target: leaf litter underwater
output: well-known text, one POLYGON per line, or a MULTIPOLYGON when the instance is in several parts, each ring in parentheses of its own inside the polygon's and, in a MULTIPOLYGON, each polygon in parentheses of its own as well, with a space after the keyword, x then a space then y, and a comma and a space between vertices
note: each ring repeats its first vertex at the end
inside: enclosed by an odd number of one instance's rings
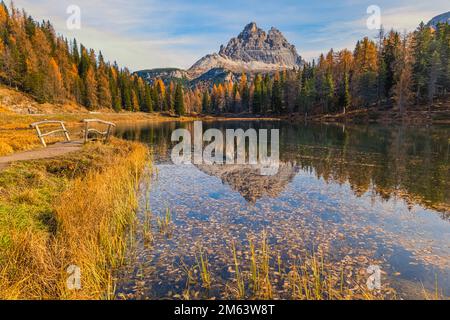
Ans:
MULTIPOLYGON (((136 228, 125 266, 118 271, 117 297, 127 299, 155 299, 238 298, 232 245, 236 243, 236 253, 242 273, 251 278, 251 253, 249 242, 260 244, 265 236, 271 251, 269 265, 273 298, 295 299, 289 277, 293 266, 303 266, 308 257, 325 261, 322 265, 340 293, 343 285, 347 291, 343 298, 364 298, 368 266, 379 265, 382 271, 382 289, 372 293, 371 298, 385 299, 406 298, 423 298, 428 291, 433 298, 437 283, 439 295, 448 295, 449 267, 448 226, 439 228, 440 218, 419 206, 409 209, 404 200, 377 201, 370 192, 360 197, 355 196, 348 186, 318 180, 313 173, 299 171, 285 189, 274 198, 264 195, 254 203, 248 201, 217 177, 208 175, 192 165, 159 164, 149 187, 143 182, 141 204, 136 228), (141 228, 147 218, 151 234, 150 239, 141 228), (159 225, 160 220, 166 221, 166 230, 159 225), (203 279, 205 274, 209 275, 209 284, 203 279), (207 272, 201 271, 206 264, 207 272), (170 210, 170 218, 165 217, 170 210)), ((242 298, 256 298, 250 283, 242 298)))
POLYGON ((280 171, 273 177, 264 177, 248 166, 176 165, 168 161, 170 131, 178 127, 189 128, 190 124, 173 123, 118 129, 117 136, 147 142, 153 147, 155 159, 152 176, 141 181, 140 206, 135 224, 130 228, 130 243, 124 265, 115 272, 116 298, 121 299, 409 299, 439 299, 450 297, 450 258, 449 161, 448 128, 418 129, 364 127, 304 126, 279 123, 247 122, 210 123, 209 127, 280 127, 280 171), (374 266, 380 269, 381 288, 369 290, 367 284, 374 266))

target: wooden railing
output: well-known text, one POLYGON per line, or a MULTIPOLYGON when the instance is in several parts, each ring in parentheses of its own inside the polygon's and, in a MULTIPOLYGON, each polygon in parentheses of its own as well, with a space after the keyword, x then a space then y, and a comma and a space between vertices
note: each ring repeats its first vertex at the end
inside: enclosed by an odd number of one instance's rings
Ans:
POLYGON ((36 122, 31 124, 30 127, 35 129, 37 133, 39 139, 42 145, 45 147, 47 146, 46 141, 45 143, 44 137, 52 135, 59 133, 63 133, 64 136, 66 141, 69 142, 71 141, 69 135, 69 134, 65 126, 63 121, 50 120, 46 120, 44 121, 36 122), (61 128, 61 129, 54 130, 49 132, 43 133, 42 132, 40 127, 47 125, 51 125, 58 124, 59 124, 61 128))
POLYGON ((86 119, 82 121, 85 123, 85 127, 83 131, 84 137, 84 143, 88 142, 89 138, 89 133, 94 133, 103 137, 104 139, 104 143, 108 141, 112 133, 113 128, 117 127, 114 123, 97 119, 86 119), (89 128, 89 125, 93 123, 97 123, 102 124, 107 126, 105 131, 100 131, 94 128, 89 128))

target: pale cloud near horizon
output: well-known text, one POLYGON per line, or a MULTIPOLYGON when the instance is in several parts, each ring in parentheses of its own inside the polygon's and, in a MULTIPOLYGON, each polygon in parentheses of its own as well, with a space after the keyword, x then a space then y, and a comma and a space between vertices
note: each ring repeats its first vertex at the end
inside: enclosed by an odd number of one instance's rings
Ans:
MULTIPOLYGON (((217 51, 221 45, 240 32, 247 22, 256 21, 264 30, 274 26, 281 30, 289 41, 294 44, 301 55, 308 60, 314 59, 331 48, 338 49, 347 48, 352 50, 355 42, 365 36, 374 37, 376 32, 366 29, 366 8, 372 1, 358 1, 350 0, 315 3, 299 0, 260 1, 250 0, 243 2, 232 0, 226 2, 167 0, 102 0, 14 0, 16 8, 23 8, 37 20, 50 20, 58 33, 68 38, 75 38, 86 46, 101 51, 108 60, 114 61, 133 70, 161 67, 175 67, 188 68, 203 55, 217 51), (67 13, 66 8, 72 4, 80 6, 82 14, 82 30, 68 30, 66 26, 67 13)), ((382 23, 386 29, 394 28, 399 31, 415 29, 421 21, 427 21, 436 15, 450 10, 448 0, 435 0, 432 5, 419 1, 393 0, 378 0, 382 13, 382 23)))

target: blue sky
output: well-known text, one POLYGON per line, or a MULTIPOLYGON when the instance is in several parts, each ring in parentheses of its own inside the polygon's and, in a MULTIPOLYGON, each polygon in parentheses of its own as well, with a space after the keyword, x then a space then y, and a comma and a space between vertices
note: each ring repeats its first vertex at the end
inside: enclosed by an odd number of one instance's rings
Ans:
POLYGON ((434 16, 450 10, 450 0, 433 0, 432 2, 416 0, 375 0, 367 1, 345 0, 341 1, 325 0, 249 0, 243 1, 229 0, 79 0, 14 0, 15 6, 24 9, 38 20, 46 19, 53 23, 57 32, 70 38, 74 37, 87 46, 102 51, 105 57, 133 70, 161 67, 173 67, 188 68, 198 59, 206 54, 218 51, 221 44, 226 44, 230 38, 236 36, 248 22, 254 21, 262 28, 266 30, 273 26, 281 30, 289 41, 296 46, 299 54, 309 61, 332 47, 336 49, 348 48, 352 49, 356 41, 364 36, 375 37, 376 31, 370 30, 366 27, 367 9, 369 5, 378 5, 381 10, 382 23, 386 29, 394 28, 400 31, 413 29, 422 21, 426 22, 434 16), (81 30, 68 30, 65 22, 69 16, 66 12, 68 5, 78 5, 81 10, 81 30))

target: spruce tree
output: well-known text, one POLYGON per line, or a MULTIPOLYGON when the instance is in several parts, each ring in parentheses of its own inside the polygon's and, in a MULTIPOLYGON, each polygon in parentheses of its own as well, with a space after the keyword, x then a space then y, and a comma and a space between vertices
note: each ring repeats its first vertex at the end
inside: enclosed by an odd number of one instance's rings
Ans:
POLYGON ((210 112, 210 97, 208 91, 209 90, 205 90, 203 94, 202 101, 202 113, 207 114, 210 112))
POLYGON ((254 86, 253 103, 252 110, 253 108, 253 113, 257 113, 255 114, 261 113, 262 109, 263 98, 262 87, 263 86, 262 79, 260 74, 259 74, 255 77, 254 86))
POLYGON ((413 67, 414 89, 415 95, 417 101, 421 101, 425 100, 428 95, 429 70, 430 60, 430 49, 432 41, 432 34, 430 28, 421 23, 418 28, 414 33, 413 40, 413 50, 414 62, 413 67))
POLYGON ((274 79, 272 89, 272 104, 271 109, 272 107, 272 112, 280 114, 283 107, 283 101, 282 84, 281 82, 279 73, 277 72, 274 77, 274 79))
POLYGON ((181 84, 177 84, 175 93, 175 97, 174 106, 176 114, 182 116, 185 114, 185 110, 184 99, 183 89, 181 84))

